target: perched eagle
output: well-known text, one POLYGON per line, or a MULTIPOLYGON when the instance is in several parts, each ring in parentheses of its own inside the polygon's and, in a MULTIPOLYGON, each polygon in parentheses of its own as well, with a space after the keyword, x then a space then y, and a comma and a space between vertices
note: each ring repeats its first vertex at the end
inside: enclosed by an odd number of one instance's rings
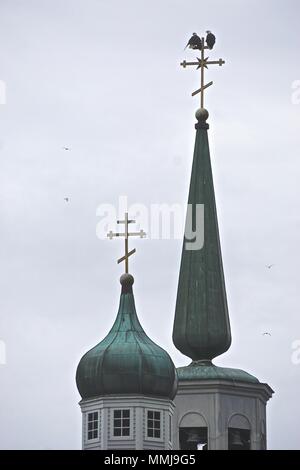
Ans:
POLYGON ((207 34, 206 39, 206 43, 209 49, 213 49, 216 39, 214 34, 210 31, 206 31, 207 34))
POLYGON ((192 37, 189 40, 185 48, 185 49, 188 47, 192 49, 197 49, 201 50, 202 44, 200 37, 196 34, 198 33, 193 33, 192 37))

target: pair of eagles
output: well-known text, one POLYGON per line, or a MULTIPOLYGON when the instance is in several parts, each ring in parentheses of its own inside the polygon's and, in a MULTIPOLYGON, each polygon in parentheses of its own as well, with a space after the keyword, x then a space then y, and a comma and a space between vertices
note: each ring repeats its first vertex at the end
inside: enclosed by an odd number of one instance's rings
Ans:
MULTIPOLYGON (((192 36, 189 40, 186 46, 186 48, 188 47, 192 49, 197 49, 201 50, 202 48, 202 42, 200 37, 195 33, 194 32, 192 36)), ((210 31, 206 31, 207 34, 206 39, 206 43, 209 49, 212 49, 214 46, 216 39, 214 34, 210 31)))

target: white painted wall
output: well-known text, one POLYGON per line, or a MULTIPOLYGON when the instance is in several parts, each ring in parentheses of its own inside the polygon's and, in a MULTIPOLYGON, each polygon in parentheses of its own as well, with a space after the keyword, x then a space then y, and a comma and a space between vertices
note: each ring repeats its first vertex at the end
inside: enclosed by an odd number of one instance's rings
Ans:
POLYGON ((256 384, 236 383, 234 385, 225 381, 185 381, 179 382, 178 391, 174 400, 175 404, 175 408, 173 428, 174 442, 174 449, 179 450, 179 427, 208 427, 208 449, 213 450, 224 450, 228 449, 228 427, 234 427, 236 425, 242 429, 251 429, 251 449, 261 449, 262 445, 262 436, 265 432, 266 414, 266 404, 273 392, 267 384, 260 383, 256 384), (247 422, 249 427, 245 427, 247 422))
POLYGON ((171 400, 155 398, 151 398, 144 396, 109 396, 92 399, 82 400, 80 403, 82 414, 82 448, 87 450, 90 449, 96 450, 117 449, 130 449, 141 450, 145 449, 154 450, 170 450, 173 448, 172 433, 172 428, 170 431, 170 415, 173 421, 174 408, 174 404, 171 400), (125 437, 113 437, 113 409, 130 409, 130 435, 125 437), (161 411, 161 438, 151 438, 147 437, 147 410, 161 411), (86 425, 88 412, 98 411, 100 420, 98 440, 87 441, 87 430, 86 425))

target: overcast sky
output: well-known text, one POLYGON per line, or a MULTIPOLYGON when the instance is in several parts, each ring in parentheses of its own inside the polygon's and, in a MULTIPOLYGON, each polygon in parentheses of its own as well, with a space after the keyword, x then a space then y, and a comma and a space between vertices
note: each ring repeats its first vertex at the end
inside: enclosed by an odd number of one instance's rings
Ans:
MULTIPOLYGON (((292 98, 292 84, 300 79, 299 58, 300 44, 299 27, 300 5, 298 0, 211 0, 206 2, 191 0, 0 0, 0 78, 6 85, 6 104, 0 104, 0 224, 1 228, 0 299, 0 340, 6 345, 7 365, 0 365, 0 447, 4 449, 79 449, 81 445, 81 417, 75 380, 76 368, 81 355, 104 337, 113 323, 118 307, 122 269, 115 260, 124 253, 121 240, 99 240, 96 235, 97 209, 103 203, 117 204, 120 195, 127 195, 130 204, 186 204, 195 134, 194 113, 200 102, 190 94, 199 85, 199 72, 179 67, 181 59, 194 59, 195 53, 183 49, 192 32, 203 33, 209 28, 216 34, 217 42, 210 58, 226 60, 224 67, 212 67, 205 76, 215 84, 206 92, 206 106, 211 114, 209 135, 233 342, 230 351, 214 361, 218 365, 242 368, 270 385, 276 391, 268 406, 268 446, 272 449, 300 448, 299 417, 300 364, 292 363, 292 342, 300 340, 299 287, 300 104, 292 98)), ((131 240, 131 246, 138 249, 129 269, 135 278, 134 292, 139 318, 149 337, 168 350, 177 366, 188 364, 190 360, 179 353, 171 342, 181 250, 181 240, 131 240)))

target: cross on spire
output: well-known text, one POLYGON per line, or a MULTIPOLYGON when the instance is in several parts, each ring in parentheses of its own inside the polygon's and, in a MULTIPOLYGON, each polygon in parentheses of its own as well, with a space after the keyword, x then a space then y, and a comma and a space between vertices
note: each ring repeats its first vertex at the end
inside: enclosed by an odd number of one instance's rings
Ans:
POLYGON ((219 60, 213 61, 208 61, 209 57, 204 57, 204 51, 210 47, 205 46, 204 38, 202 36, 201 41, 201 59, 197 58, 197 62, 188 62, 185 60, 180 64, 184 69, 187 66, 197 65, 197 69, 201 68, 201 84, 200 88, 192 93, 192 97, 199 93, 200 93, 200 107, 204 109, 204 90, 213 84, 213 81, 212 81, 204 85, 204 70, 208 65, 217 64, 221 66, 226 62, 220 58, 219 60))
POLYGON ((137 221, 133 220, 129 220, 128 215, 126 211, 124 220, 117 220, 118 225, 119 224, 124 224, 125 228, 124 232, 117 233, 111 232, 113 231, 108 232, 107 236, 110 240, 111 239, 115 237, 124 237, 125 245, 125 255, 118 259, 117 262, 118 264, 124 261, 125 261, 125 273, 128 273, 128 263, 129 257, 135 253, 137 249, 134 249, 130 251, 128 251, 128 245, 129 237, 132 236, 140 236, 138 237, 143 238, 147 235, 146 234, 142 229, 138 232, 129 232, 128 230, 128 226, 130 223, 134 223, 137 221))

